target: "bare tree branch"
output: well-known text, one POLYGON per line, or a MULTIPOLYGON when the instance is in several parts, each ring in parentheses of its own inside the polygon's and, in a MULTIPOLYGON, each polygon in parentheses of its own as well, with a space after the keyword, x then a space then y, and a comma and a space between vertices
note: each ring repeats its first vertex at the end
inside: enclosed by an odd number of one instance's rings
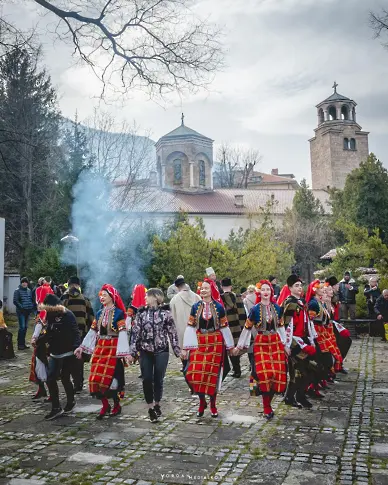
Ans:
POLYGON ((370 23, 375 35, 375 38, 382 38, 386 36, 387 40, 382 40, 382 45, 388 48, 388 14, 388 10, 384 9, 379 13, 370 12, 370 23))
POLYGON ((196 17, 189 8, 191 0, 59 0, 55 1, 41 0, 32 0, 37 4, 60 19, 60 25, 54 30, 61 40, 73 42, 75 54, 92 68, 103 84, 102 97, 108 87, 115 93, 125 94, 130 90, 136 88, 148 91, 151 96, 163 96, 173 91, 196 91, 209 85, 216 71, 222 67, 223 57, 223 50, 221 46, 221 30, 205 20, 196 17))

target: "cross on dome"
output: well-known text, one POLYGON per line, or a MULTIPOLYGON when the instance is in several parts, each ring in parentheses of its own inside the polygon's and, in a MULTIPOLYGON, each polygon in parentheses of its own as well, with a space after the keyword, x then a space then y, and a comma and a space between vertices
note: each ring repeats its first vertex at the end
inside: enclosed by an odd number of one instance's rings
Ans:
POLYGON ((334 93, 337 93, 338 82, 337 84, 335 80, 334 83, 332 87, 333 87, 334 91, 334 93))

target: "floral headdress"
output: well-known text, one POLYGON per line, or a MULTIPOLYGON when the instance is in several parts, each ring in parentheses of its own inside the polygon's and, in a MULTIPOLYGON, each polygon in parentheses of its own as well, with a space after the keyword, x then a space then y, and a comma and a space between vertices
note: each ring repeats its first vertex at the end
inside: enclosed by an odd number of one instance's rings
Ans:
POLYGON ((126 314, 126 310, 123 302, 119 293, 112 285, 108 284, 104 284, 101 289, 99 293, 100 296, 103 291, 105 291, 109 294, 112 299, 115 306, 117 308, 121 310, 126 314))

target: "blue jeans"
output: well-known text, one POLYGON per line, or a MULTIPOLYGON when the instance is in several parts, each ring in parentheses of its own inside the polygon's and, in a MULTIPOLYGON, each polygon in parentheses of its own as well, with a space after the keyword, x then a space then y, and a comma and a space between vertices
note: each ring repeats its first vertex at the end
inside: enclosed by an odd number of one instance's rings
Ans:
POLYGON ((18 342, 18 347, 24 347, 26 344, 25 340, 28 326, 28 322, 31 311, 27 310, 17 310, 17 315, 19 327, 18 333, 17 344, 18 342))

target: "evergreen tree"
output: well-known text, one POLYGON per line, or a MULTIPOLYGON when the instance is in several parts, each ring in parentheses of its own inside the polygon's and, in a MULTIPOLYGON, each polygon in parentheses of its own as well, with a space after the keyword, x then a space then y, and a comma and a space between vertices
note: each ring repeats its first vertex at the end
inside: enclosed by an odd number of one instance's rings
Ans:
POLYGON ((388 236, 388 171, 372 152, 366 161, 362 162, 359 167, 351 172, 348 176, 343 191, 334 191, 331 196, 331 201, 333 209, 333 214, 336 220, 341 219, 345 221, 352 222, 360 227, 366 228, 370 234, 377 228, 384 241, 388 236))
POLYGON ((6 230, 7 234, 6 255, 8 263, 27 271, 31 261, 26 260, 27 254, 32 254, 30 247, 48 247, 53 241, 53 232, 49 229, 55 220, 55 209, 58 195, 56 185, 58 150, 58 126, 59 116, 55 91, 45 70, 39 68, 40 52, 16 49, 5 54, 0 61, 0 213, 6 220, 6 230))

